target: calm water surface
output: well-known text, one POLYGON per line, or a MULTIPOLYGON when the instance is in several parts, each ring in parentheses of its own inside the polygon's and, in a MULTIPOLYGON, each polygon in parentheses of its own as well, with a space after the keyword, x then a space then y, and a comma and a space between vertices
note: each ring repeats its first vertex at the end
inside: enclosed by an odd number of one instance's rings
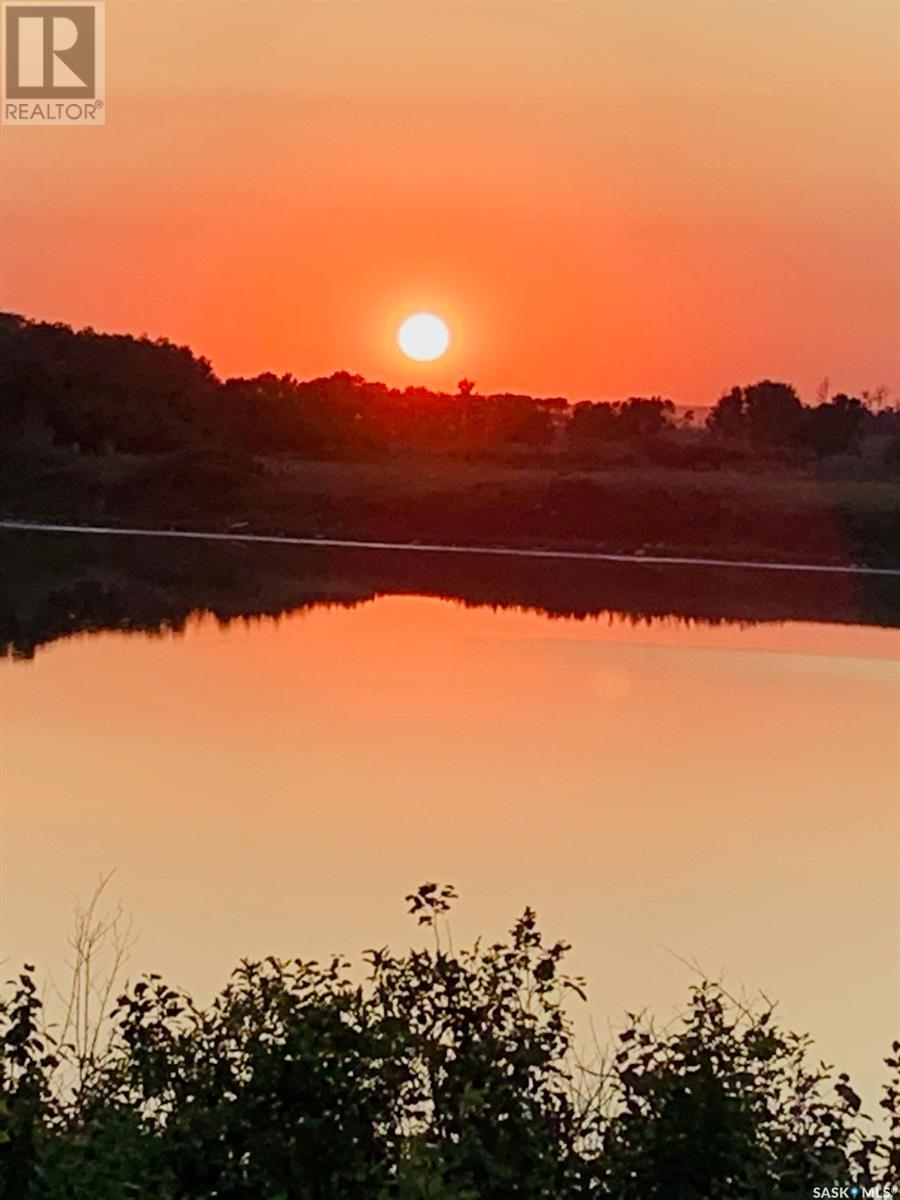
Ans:
POLYGON ((116 869, 114 887, 140 932, 131 971, 153 970, 207 997, 242 955, 315 956, 417 937, 404 911, 403 894, 425 879, 455 882, 463 897, 453 918, 456 938, 501 934, 527 902, 535 906, 548 933, 574 942, 572 966, 588 976, 592 1019, 602 1039, 624 1010, 648 1006, 668 1019, 693 977, 683 958, 726 978, 733 991, 761 989, 780 1000, 783 1019, 814 1034, 819 1053, 849 1070, 871 1096, 882 1079, 878 1064, 897 1028, 897 632, 885 629, 804 624, 717 627, 603 618, 575 621, 415 596, 392 596, 349 608, 323 608, 223 627, 209 617, 191 620, 183 634, 85 633, 42 646, 32 661, 0 663, 3 731, 3 953, 10 971, 25 959, 59 976, 75 896, 86 896, 100 873, 116 869))

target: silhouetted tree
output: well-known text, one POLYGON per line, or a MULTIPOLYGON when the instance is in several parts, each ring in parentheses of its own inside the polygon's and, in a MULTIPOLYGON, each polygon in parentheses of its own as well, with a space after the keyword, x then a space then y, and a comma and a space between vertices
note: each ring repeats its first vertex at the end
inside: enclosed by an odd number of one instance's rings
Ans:
POLYGON ((572 411, 568 428, 569 443, 575 448, 616 439, 635 442, 655 437, 665 429, 671 426, 676 407, 672 401, 658 397, 646 398, 632 397, 622 402, 581 402, 575 405, 572 411))
POLYGON ((648 398, 632 397, 618 405, 618 422, 619 436, 625 439, 636 440, 655 437, 670 425, 675 412, 675 406, 672 401, 658 396, 648 398))
POLYGON ((865 415, 865 409, 860 399, 839 393, 833 400, 807 409, 805 415, 805 438, 816 453, 821 455, 846 453, 855 447, 861 432, 865 415))
POLYGON ((735 387, 722 396, 707 417, 707 428, 716 435, 727 438, 735 439, 743 437, 746 432, 746 417, 743 391, 740 387, 735 387))
POLYGON ((803 407, 793 387, 787 384, 765 380, 744 389, 744 409, 749 435, 752 441, 784 444, 788 446, 798 443, 803 425, 803 407))
POLYGON ((730 438, 746 438, 755 443, 780 444, 789 448, 800 443, 805 410, 791 385, 765 380, 742 388, 734 387, 719 400, 707 419, 707 426, 715 434, 730 438))
POLYGON ((617 412, 613 404, 608 402, 599 402, 581 401, 574 406, 568 428, 569 443, 575 448, 588 446, 617 437, 618 427, 617 412))
POLYGON ((17 427, 41 425, 49 429, 56 443, 94 453, 105 452, 150 453, 167 451, 188 443, 209 440, 215 433, 214 404, 217 387, 209 362, 164 339, 98 334, 89 329, 76 333, 67 326, 33 322, 9 313, 0 315, 0 395, 3 431, 9 436, 17 427))

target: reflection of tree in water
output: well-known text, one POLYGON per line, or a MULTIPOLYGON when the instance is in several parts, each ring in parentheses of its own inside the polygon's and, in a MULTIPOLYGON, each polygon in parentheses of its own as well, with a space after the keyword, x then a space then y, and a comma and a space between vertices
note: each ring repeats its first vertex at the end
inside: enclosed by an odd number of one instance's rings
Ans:
POLYGON ((900 624, 900 581, 888 577, 752 571, 739 568, 689 568, 473 555, 287 547, 33 533, 0 533, 0 639, 4 654, 28 659, 43 644, 75 633, 128 629, 153 634, 178 633, 194 615, 210 614, 222 623, 283 615, 300 609, 328 605, 353 606, 387 593, 437 596, 472 606, 486 605, 540 612, 551 618, 582 619, 602 617, 634 623, 671 619, 687 622, 746 624, 798 620, 894 626, 900 624))

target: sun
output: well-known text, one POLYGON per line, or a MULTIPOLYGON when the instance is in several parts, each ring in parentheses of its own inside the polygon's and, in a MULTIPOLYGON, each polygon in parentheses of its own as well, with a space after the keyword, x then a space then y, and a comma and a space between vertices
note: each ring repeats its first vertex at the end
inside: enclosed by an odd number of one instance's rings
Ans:
POLYGON ((401 324, 397 332, 397 341, 400 348, 407 357, 420 362, 429 362, 441 357, 446 351, 450 343, 450 334, 447 324, 439 317, 429 312, 418 312, 406 318, 401 324))

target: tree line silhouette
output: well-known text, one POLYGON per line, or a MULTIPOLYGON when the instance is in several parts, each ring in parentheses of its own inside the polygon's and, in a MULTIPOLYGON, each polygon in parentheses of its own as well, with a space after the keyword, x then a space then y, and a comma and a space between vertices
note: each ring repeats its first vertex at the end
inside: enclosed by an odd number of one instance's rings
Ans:
POLYGON ((714 404, 702 428, 670 400, 659 396, 569 403, 565 398, 506 393, 478 395, 471 380, 461 380, 456 393, 439 392, 423 387, 394 388, 344 371, 308 381, 268 373, 219 381, 207 360, 167 340, 82 330, 0 313, 0 430, 5 441, 20 446, 57 445, 90 454, 155 454, 200 447, 231 449, 255 454, 362 455, 391 449, 486 454, 513 450, 591 455, 609 443, 646 445, 691 434, 691 450, 699 465, 715 465, 727 446, 736 454, 763 455, 775 452, 819 456, 853 453, 867 432, 900 433, 900 412, 883 407, 883 394, 828 397, 826 388, 815 405, 803 404, 791 384, 767 381, 732 389, 714 404))

